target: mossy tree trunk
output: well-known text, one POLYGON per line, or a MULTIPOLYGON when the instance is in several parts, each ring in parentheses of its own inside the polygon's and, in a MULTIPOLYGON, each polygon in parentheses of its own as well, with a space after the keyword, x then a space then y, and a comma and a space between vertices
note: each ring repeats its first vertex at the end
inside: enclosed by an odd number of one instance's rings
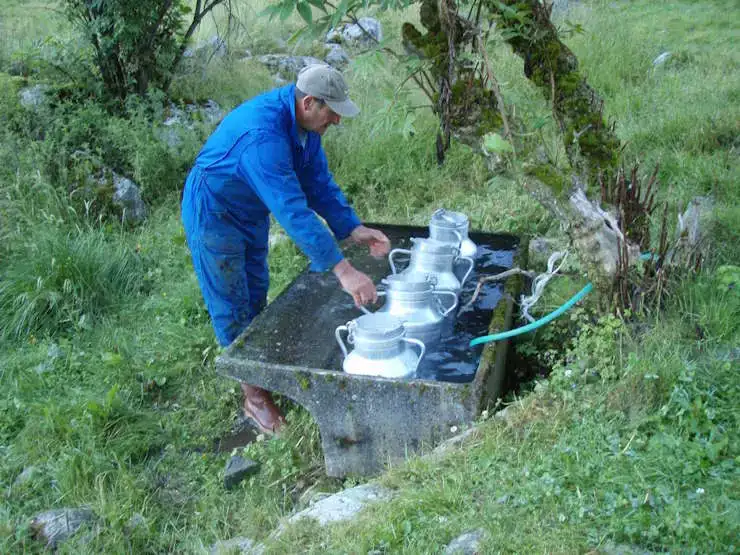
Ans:
MULTIPOLYGON (((604 103, 579 71, 577 57, 559 38, 556 28, 550 20, 550 8, 537 0, 480 0, 476 22, 459 16, 454 0, 422 0, 419 11, 424 32, 405 22, 402 28, 403 43, 407 50, 429 60, 433 81, 438 85, 435 109, 441 120, 440 133, 437 140, 438 152, 448 146, 450 135, 482 152, 486 135, 496 133, 512 139, 508 123, 511 119, 498 93, 478 24, 481 20, 480 8, 485 8, 487 14, 505 34, 507 42, 524 61, 524 72, 550 102, 563 139, 570 166, 569 175, 550 164, 529 163, 525 145, 514 142, 525 169, 521 184, 559 220, 570 237, 572 245, 596 286, 605 293, 610 292, 619 267, 620 245, 625 239, 616 218, 587 195, 588 190, 598 190, 599 176, 610 176, 617 167, 620 143, 612 127, 605 122, 602 109, 604 103), (478 55, 478 62, 471 62, 471 56, 461 55, 466 52, 478 55)), ((627 245, 626 251, 632 260, 638 253, 637 246, 627 245)))

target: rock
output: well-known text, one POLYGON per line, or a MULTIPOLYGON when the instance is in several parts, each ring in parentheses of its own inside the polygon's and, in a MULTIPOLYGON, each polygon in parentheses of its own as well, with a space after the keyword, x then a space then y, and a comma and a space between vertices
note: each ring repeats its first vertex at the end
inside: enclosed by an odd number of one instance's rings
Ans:
POLYGON ((580 2, 576 0, 552 0, 552 9, 551 13, 552 17, 560 17, 566 15, 569 11, 572 5, 574 7, 578 5, 580 2))
POLYGON ((481 549, 480 544, 485 535, 485 531, 482 529, 477 529, 477 530, 466 532, 451 542, 446 548, 444 552, 445 555, 473 555, 481 553, 481 549))
POLYGON ((608 540, 597 552, 606 555, 655 555, 657 552, 644 549, 639 546, 624 544, 616 544, 608 540))
POLYGON ((280 244, 288 240, 287 234, 281 229, 272 228, 269 233, 268 243, 270 248, 280 244))
POLYGON ((210 555, 230 555, 236 552, 243 555, 261 555, 265 549, 264 545, 246 537, 239 536, 228 540, 219 540, 210 547, 210 555))
POLYGON ((143 200, 138 186, 128 178, 112 173, 114 190, 115 189, 112 199, 113 204, 117 206, 123 210, 123 221, 136 224, 141 222, 146 219, 147 213, 147 208, 143 200))
POLYGON ((652 63, 654 67, 657 67, 665 64, 671 57, 672 53, 667 51, 662 53, 654 59, 652 63))
POLYGON ((13 487, 19 487, 25 484, 30 481, 37 472, 37 467, 31 465, 23 469, 23 470, 15 479, 13 483, 13 487))
POLYGON ((203 58, 210 59, 214 57, 224 57, 227 53, 227 46, 225 40, 217 35, 213 35, 206 41, 198 43, 195 47, 186 49, 183 55, 186 58, 203 58))
POLYGON ((250 459, 245 459, 238 455, 234 455, 227 461, 224 473, 224 487, 227 489, 231 489, 240 483, 245 478, 258 472, 260 467, 260 464, 250 459))
POLYGON ((325 37, 325 42, 335 44, 341 44, 342 38, 341 30, 331 27, 325 37))
POLYGON ((247 49, 246 49, 243 54, 242 58, 243 60, 247 60, 253 58, 253 54, 251 50, 247 49))
POLYGON ((64 353, 57 343, 52 343, 49 347, 47 351, 47 357, 52 360, 63 357, 64 353))
POLYGON ((350 58, 341 45, 333 43, 326 43, 327 52, 323 60, 330 65, 340 70, 346 67, 350 62, 350 58))
POLYGON ((501 421, 505 422, 507 426, 512 426, 512 420, 517 410, 514 405, 507 405, 503 410, 499 411, 494 414, 494 418, 501 421))
POLYGON ((29 68, 27 64, 24 60, 16 60, 11 61, 10 65, 7 71, 9 75, 16 76, 28 76, 30 72, 29 68))
MULTIPOLYGON (((353 23, 345 25, 341 32, 341 37, 343 41, 349 44, 364 47, 371 47, 376 45, 383 40, 382 26, 379 21, 370 17, 364 17, 359 19, 357 24, 353 23)), ((327 34, 327 42, 335 42, 332 40, 328 40, 327 34)))
POLYGON ((305 518, 315 519, 322 526, 329 523, 349 520, 359 513, 368 504, 389 499, 393 496, 391 491, 376 484, 364 484, 337 493, 315 502, 313 505, 293 515, 287 520, 290 524, 305 518))
POLYGON ((209 123, 218 123, 225 115, 224 111, 216 101, 210 99, 205 102, 205 104, 197 110, 202 116, 203 120, 209 123))
POLYGON ((471 427, 461 433, 450 438, 444 441, 440 444, 432 451, 432 455, 442 455, 460 446, 470 438, 476 437, 478 433, 478 428, 475 427, 471 427))
POLYGON ((22 88, 19 92, 20 102, 23 107, 29 109, 36 109, 46 103, 46 95, 50 88, 48 85, 42 84, 38 84, 31 87, 22 88))
POLYGON ((713 200, 709 197, 705 197, 699 196, 692 199, 689 203, 684 213, 678 216, 678 223, 676 229, 676 233, 682 248, 690 250, 704 248, 709 235, 713 211, 713 200))
POLYGON ((91 521, 95 515, 90 509, 82 508, 64 508, 62 509, 52 510, 41 513, 35 516, 31 522, 31 526, 34 530, 37 538, 46 541, 47 547, 54 549, 61 542, 67 539, 73 535, 87 522, 91 521))
POLYGON ((546 270, 549 257, 555 252, 567 250, 565 242, 558 239, 541 237, 533 238, 529 243, 528 258, 527 265, 529 269, 536 270, 546 270))
POLYGON ((135 513, 127 522, 124 528, 125 533, 130 535, 134 530, 140 527, 146 526, 146 520, 144 516, 139 513, 135 513))
POLYGON ((323 64, 322 60, 309 56, 295 56, 284 54, 266 54, 258 57, 257 60, 271 70, 276 72, 281 77, 293 81, 295 80, 299 71, 308 65, 317 64, 323 64))

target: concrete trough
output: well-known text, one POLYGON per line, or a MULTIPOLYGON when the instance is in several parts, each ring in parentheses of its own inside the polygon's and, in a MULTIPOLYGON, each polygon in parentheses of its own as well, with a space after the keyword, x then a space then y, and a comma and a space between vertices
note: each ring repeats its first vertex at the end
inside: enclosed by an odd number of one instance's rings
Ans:
MULTIPOLYGON (((422 376, 413 380, 400 380, 351 375, 341 372, 342 354, 334 338, 334 329, 361 314, 331 273, 316 273, 305 270, 270 304, 216 361, 217 373, 287 396, 307 409, 319 425, 327 475, 335 477, 375 475, 383 471, 387 464, 402 460, 411 454, 429 450, 475 419, 480 411, 500 395, 504 376, 507 342, 492 343, 470 350, 466 345, 472 337, 509 329, 511 325, 513 300, 519 292, 520 280, 515 277, 504 282, 486 284, 475 304, 459 312, 454 332, 436 355, 432 355, 422 376)), ((498 273, 515 266, 524 267, 526 248, 516 236, 472 232, 469 237, 479 246, 475 270, 461 296, 461 306, 468 303, 480 275, 498 273)), ((368 255, 366 248, 352 246, 345 249, 347 258, 377 283, 391 272, 386 260, 375 260, 368 255)), ((367 224, 385 231, 395 248, 410 248, 410 237, 428 237, 428 228, 377 224, 367 224)))

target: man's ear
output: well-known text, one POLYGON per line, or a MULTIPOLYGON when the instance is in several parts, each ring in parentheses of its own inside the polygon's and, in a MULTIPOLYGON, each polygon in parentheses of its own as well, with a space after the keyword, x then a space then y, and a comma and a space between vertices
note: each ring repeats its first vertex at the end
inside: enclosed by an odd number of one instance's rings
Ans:
POLYGON ((302 98, 303 106, 303 107, 305 111, 309 111, 312 107, 315 102, 315 98, 311 96, 306 96, 302 98))

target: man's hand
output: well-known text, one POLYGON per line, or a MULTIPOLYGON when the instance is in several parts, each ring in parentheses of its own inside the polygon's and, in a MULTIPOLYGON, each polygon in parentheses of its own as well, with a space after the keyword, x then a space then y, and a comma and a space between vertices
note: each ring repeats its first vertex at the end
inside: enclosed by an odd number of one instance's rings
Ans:
POLYGON ((341 285, 354 299, 356 306, 360 306, 377 302, 377 293, 375 285, 369 277, 365 274, 356 269, 345 259, 340 262, 334 267, 333 272, 339 280, 341 285))
POLYGON ((390 241, 386 235, 380 231, 360 225, 353 230, 350 236, 353 241, 359 244, 363 244, 369 247, 371 255, 376 258, 380 258, 385 256, 389 253, 391 245, 390 241))

